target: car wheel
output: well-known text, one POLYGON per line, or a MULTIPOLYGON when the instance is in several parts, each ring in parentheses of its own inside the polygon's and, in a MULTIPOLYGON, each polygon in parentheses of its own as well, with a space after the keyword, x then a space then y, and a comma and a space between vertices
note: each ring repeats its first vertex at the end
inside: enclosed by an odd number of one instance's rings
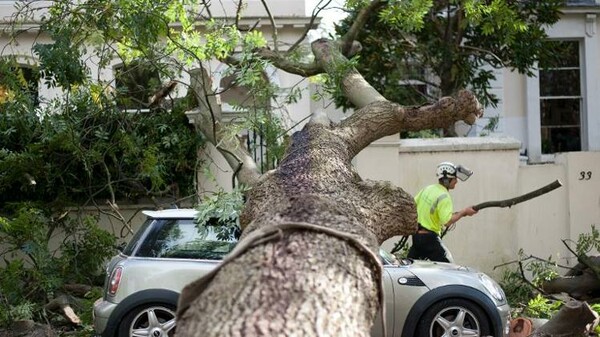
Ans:
POLYGON ((160 304, 150 304, 138 307, 128 313, 122 321, 119 327, 119 337, 166 337, 173 336, 175 329, 175 310, 173 306, 160 304))
POLYGON ((459 337, 463 336, 478 337, 491 335, 489 319, 479 306, 467 300, 459 299, 447 299, 434 304, 425 312, 420 321, 417 329, 419 337, 439 337, 444 336, 459 337))

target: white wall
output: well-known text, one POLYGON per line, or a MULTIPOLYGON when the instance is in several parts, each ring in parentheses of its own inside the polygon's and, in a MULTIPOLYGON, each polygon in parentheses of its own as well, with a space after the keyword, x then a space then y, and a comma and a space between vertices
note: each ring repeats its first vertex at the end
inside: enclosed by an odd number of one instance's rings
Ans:
MULTIPOLYGON (((273 16, 279 16, 298 17, 305 16, 306 9, 305 6, 305 0, 267 0, 268 10, 273 16)), ((224 0, 220 1, 209 2, 213 16, 230 16, 237 11, 239 1, 235 0, 224 0)), ((249 17, 260 17, 267 21, 267 10, 261 0, 244 0, 245 7, 242 10, 242 16, 249 17)))
MULTIPOLYGON (((414 195, 424 186, 436 182, 435 168, 440 161, 451 161, 467 166, 475 172, 467 182, 459 182, 455 190, 450 191, 457 209, 487 201, 513 198, 544 186, 558 179, 563 183, 562 187, 537 198, 506 208, 486 208, 474 216, 461 219, 453 230, 448 233, 444 239, 457 263, 472 266, 497 277, 501 277, 501 270, 494 267, 516 259, 518 250, 522 248, 525 254, 545 258, 551 257, 565 266, 576 264, 560 240, 567 239, 576 241, 580 234, 590 232, 591 225, 600 223, 600 152, 581 152, 560 154, 555 163, 539 165, 527 165, 519 160, 520 143, 513 138, 475 137, 469 138, 419 139, 401 140, 396 137, 389 137, 374 143, 362 151, 354 161, 357 170, 364 179, 386 180, 414 195), (579 180, 581 171, 591 173, 590 180, 579 180)), ((391 248, 398 238, 393 238, 384 244, 384 248, 391 248)))
MULTIPOLYGON (((516 208, 517 214, 515 226, 514 239, 516 246, 524 249, 524 253, 546 259, 550 257, 555 261, 563 259, 568 255, 560 240, 570 238, 568 201, 569 197, 568 187, 564 186, 543 196, 531 200, 516 208)), ((520 168, 516 182, 519 194, 526 193, 542 186, 557 179, 566 184, 564 166, 553 164, 545 164, 543 165, 525 165, 520 168)))

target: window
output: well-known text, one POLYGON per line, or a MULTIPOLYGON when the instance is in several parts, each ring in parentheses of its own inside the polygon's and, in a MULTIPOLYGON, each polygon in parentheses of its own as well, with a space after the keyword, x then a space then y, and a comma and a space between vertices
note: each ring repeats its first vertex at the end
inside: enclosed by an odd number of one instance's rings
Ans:
POLYGON ((231 237, 226 240, 220 239, 218 224, 214 225, 210 224, 205 226, 201 226, 195 223, 193 219, 148 219, 136 236, 130 241, 130 245, 126 248, 125 253, 130 254, 136 250, 135 255, 139 257, 168 258, 183 258, 217 260, 221 259, 232 250, 237 241, 235 237, 231 237))
POLYGON ((539 77, 541 145, 542 154, 550 154, 560 152, 581 151, 582 147, 581 109, 583 101, 581 83, 580 50, 579 41, 550 41, 546 42, 560 49, 560 56, 550 64, 540 64, 539 77))
POLYGON ((161 84, 158 69, 147 63, 139 61, 134 61, 128 64, 115 67, 115 83, 117 104, 120 108, 130 110, 141 110, 148 109, 150 99, 160 88, 161 84))

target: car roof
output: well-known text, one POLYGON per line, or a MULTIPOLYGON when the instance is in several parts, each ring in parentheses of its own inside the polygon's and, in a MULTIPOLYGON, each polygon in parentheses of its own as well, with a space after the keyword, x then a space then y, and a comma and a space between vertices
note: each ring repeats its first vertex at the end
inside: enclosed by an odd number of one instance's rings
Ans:
POLYGON ((141 212, 148 217, 153 218, 167 218, 171 219, 176 218, 182 218, 191 219, 195 218, 198 212, 196 209, 186 208, 181 209, 171 209, 159 210, 155 211, 147 210, 141 212))

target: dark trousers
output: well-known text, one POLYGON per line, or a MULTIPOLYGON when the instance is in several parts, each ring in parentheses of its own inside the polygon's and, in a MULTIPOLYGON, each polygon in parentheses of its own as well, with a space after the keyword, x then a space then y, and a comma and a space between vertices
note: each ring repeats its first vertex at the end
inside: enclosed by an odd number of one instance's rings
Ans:
POLYGON ((428 233, 417 233, 412 235, 412 245, 409 250, 408 254, 408 258, 422 260, 428 260, 442 262, 450 262, 447 256, 446 250, 442 244, 440 237, 435 233, 432 232, 428 233))

